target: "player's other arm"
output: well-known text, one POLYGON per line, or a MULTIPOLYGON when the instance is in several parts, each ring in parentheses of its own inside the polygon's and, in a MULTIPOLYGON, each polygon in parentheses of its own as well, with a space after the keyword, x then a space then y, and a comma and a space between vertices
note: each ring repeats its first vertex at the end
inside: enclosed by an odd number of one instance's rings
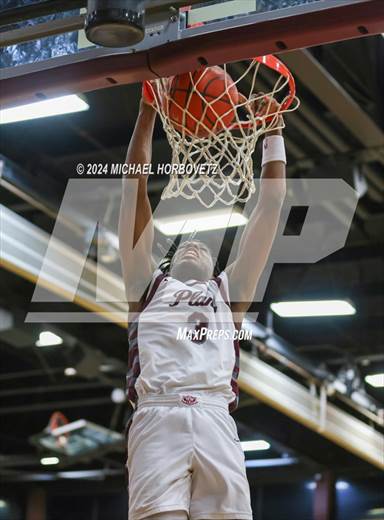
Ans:
POLYGON ((282 160, 273 160, 264 164, 261 174, 259 196, 256 206, 251 215, 241 238, 237 259, 227 269, 230 291, 231 301, 235 302, 232 306, 233 311, 239 313, 245 313, 252 303, 259 279, 264 269, 270 253, 279 223, 280 216, 286 193, 286 172, 284 148, 282 140, 282 132, 280 128, 267 132, 263 146, 280 147, 280 153, 276 153, 282 160), (272 136, 279 136, 278 139, 271 139, 272 136))
MULTIPOLYGON (((127 298, 131 302, 137 301, 143 295, 138 293, 138 288, 142 291, 149 282, 155 267, 152 255, 153 236, 154 236, 152 212, 147 192, 148 175, 136 174, 124 176, 122 180, 122 193, 119 222, 119 239, 121 263, 127 298)), ((152 141, 156 112, 151 106, 141 101, 138 117, 128 149, 126 159, 126 164, 141 165, 150 163, 152 156, 152 141)))

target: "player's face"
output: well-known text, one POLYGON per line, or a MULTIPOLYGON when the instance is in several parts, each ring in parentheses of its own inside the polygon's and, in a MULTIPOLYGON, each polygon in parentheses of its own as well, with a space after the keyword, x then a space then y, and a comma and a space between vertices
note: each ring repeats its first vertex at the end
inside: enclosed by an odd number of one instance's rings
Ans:
POLYGON ((171 275, 184 280, 189 279, 207 280, 212 276, 214 266, 212 256, 208 247, 202 242, 193 240, 183 242, 178 248, 173 258, 171 268, 171 275))

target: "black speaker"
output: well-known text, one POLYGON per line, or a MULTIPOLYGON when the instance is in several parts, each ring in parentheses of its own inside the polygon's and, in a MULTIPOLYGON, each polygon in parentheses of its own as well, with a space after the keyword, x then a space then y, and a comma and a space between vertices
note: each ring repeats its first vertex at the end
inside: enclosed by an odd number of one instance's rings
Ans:
POLYGON ((85 24, 85 32, 88 40, 97 45, 108 47, 125 47, 134 45, 138 43, 143 39, 145 34, 144 25, 144 15, 143 0, 88 0, 87 9, 87 14, 85 24))

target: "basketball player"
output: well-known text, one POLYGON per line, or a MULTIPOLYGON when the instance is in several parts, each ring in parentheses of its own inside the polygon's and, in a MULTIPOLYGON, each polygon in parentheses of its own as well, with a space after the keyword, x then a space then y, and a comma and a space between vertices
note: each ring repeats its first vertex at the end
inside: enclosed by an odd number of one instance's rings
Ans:
MULTIPOLYGON (((198 240, 187 240, 178 247, 166 272, 159 270, 152 257, 153 228, 151 207, 147 192, 147 175, 124 177, 119 227, 120 247, 124 280, 132 317, 129 328, 129 350, 128 397, 135 407, 128 438, 129 520, 252 520, 250 493, 246 475, 244 458, 235 423, 229 412, 236 408, 238 398, 239 346, 233 339, 235 330, 241 328, 241 320, 253 299, 257 284, 267 260, 274 239, 285 194, 285 151, 281 131, 276 129, 268 133, 264 140, 261 185, 257 204, 243 233, 236 261, 215 277, 213 258, 207 246, 198 240), (210 330, 228 330, 230 338, 213 339, 201 334, 202 328, 210 330), (192 331, 187 338, 177 340, 177 331, 183 324, 192 331), (148 285, 143 297, 141 288, 148 285)), ((143 165, 151 162, 152 138, 156 111, 142 99, 137 121, 128 150, 126 161, 131 164, 143 165)))

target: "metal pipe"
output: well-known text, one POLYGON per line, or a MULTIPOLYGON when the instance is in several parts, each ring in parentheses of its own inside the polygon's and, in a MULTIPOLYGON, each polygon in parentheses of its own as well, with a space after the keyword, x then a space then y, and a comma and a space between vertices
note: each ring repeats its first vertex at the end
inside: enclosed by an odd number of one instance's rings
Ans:
POLYGON ((308 50, 300 50, 285 54, 284 59, 291 70, 322 103, 344 124, 351 134, 355 136, 365 147, 383 147, 384 143, 384 134, 382 130, 348 93, 330 74, 308 50))
MULTIPOLYGON (((60 12, 70 11, 87 7, 87 0, 49 0, 20 7, 5 9, 0 12, 0 26, 4 26, 40 17, 51 15, 60 12)), ((145 10, 155 12, 161 10, 168 9, 172 7, 179 8, 183 6, 201 3, 201 0, 150 0, 145 10)))
POLYGON ((365 423, 331 403, 327 403, 324 416, 320 414, 321 406, 319 398, 312 395, 305 386, 248 353, 243 351, 240 360, 239 386, 242 390, 294 420, 300 423, 350 452, 383 470, 384 464, 382 453, 382 448, 384 436, 372 426, 365 423))
MULTIPOLYGON (((350 147, 331 127, 307 104, 301 100, 299 111, 300 116, 303 116, 305 122, 310 124, 312 128, 316 129, 325 139, 325 142, 332 143, 332 146, 339 152, 344 153, 349 151, 350 147)), ((272 72, 267 69, 264 69, 263 73, 270 86, 274 83, 272 72)))
POLYGON ((0 25, 4 26, 20 22, 61 12, 78 9, 86 6, 86 0, 51 0, 42 2, 3 10, 0 13, 0 25))
MULTIPOLYGON (((45 370, 37 369, 35 370, 31 370, 19 372, 14 372, 3 374, 0 375, 0 381, 5 381, 9 380, 13 381, 17 379, 23 379, 33 377, 45 376, 47 375, 45 370)), ((52 368, 51 373, 62 373, 64 369, 53 369, 52 368)))
POLYGON ((29 26, 11 30, 0 33, 0 47, 6 47, 56 35, 81 30, 84 26, 84 15, 80 15, 61 19, 57 19, 29 26))
POLYGON ((49 392, 69 391, 89 389, 98 388, 109 386, 107 383, 97 382, 92 382, 88 383, 78 383, 57 385, 53 385, 33 387, 27 387, 9 390, 5 390, 0 392, 0 397, 19 396, 17 395, 35 394, 49 392))
MULTIPOLYGON (((278 352, 275 348, 271 347, 266 343, 253 337, 252 342, 258 349, 261 353, 277 361, 282 365, 286 367, 305 379, 308 384, 313 383, 317 386, 321 387, 324 383, 324 380, 314 374, 308 369, 294 361, 290 359, 283 353, 278 352)), ((381 417, 375 413, 363 408, 353 401, 352 399, 337 392, 336 397, 361 414, 370 420, 383 427, 383 421, 381 417)))
POLYGON ((3 178, 0 178, 0 185, 15 195, 29 204, 34 208, 40 211, 45 214, 49 217, 56 221, 60 222, 79 236, 82 237, 84 236, 84 228, 73 222, 64 216, 60 215, 52 208, 48 206, 48 205, 37 200, 34 196, 30 195, 10 182, 3 178))
POLYGON ((60 401, 49 402, 19 406, 4 407, 0 408, 0 415, 17 414, 22 413, 26 414, 44 410, 49 410, 53 411, 57 409, 68 409, 80 407, 85 406, 96 406, 109 404, 114 405, 109 397, 107 398, 94 398, 78 400, 60 401))

